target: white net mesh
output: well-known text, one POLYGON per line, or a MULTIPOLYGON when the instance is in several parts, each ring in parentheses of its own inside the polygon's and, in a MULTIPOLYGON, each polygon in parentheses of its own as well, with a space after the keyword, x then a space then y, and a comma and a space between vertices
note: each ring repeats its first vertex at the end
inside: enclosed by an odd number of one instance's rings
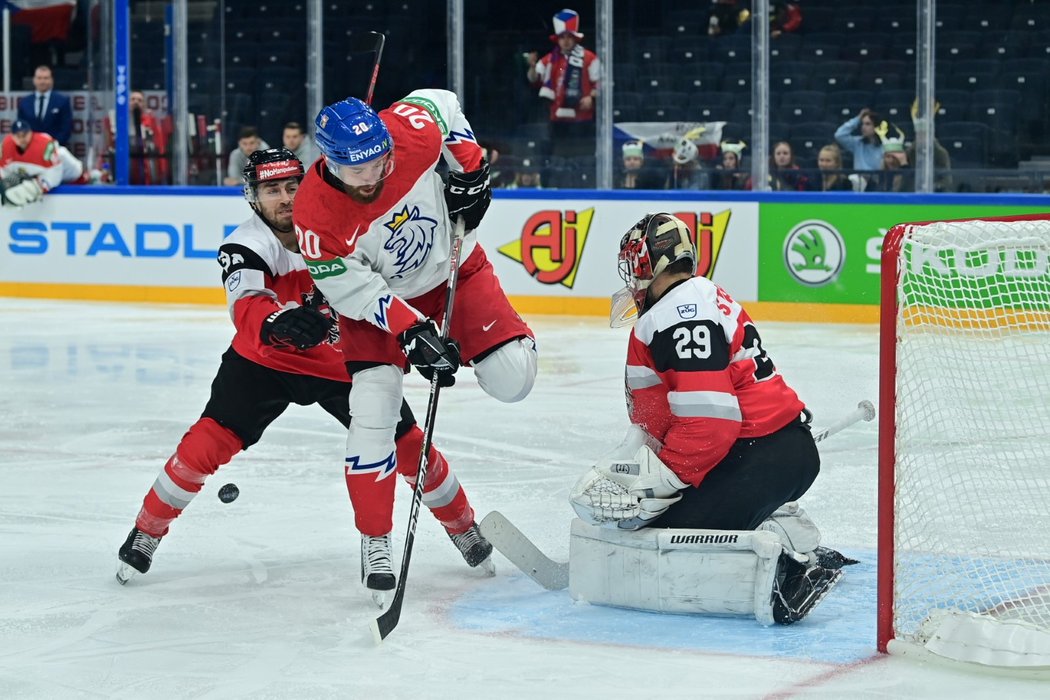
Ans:
POLYGON ((896 407, 894 636, 899 639, 915 638, 923 621, 935 610, 958 610, 1025 622, 1050 632, 1050 283, 1050 220, 943 222, 906 228, 898 261, 896 407))

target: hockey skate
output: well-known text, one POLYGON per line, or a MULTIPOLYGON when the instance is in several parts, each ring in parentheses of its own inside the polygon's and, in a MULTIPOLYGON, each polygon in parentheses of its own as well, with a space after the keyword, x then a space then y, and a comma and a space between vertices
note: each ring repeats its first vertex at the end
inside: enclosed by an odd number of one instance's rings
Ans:
POLYGON ((118 551, 119 565, 116 575, 117 580, 122 586, 137 573, 146 574, 151 566, 153 555, 161 539, 140 531, 136 526, 129 534, 125 542, 118 551))
POLYGON ((814 551, 817 565, 826 569, 838 569, 859 563, 859 561, 849 557, 836 550, 827 547, 819 546, 814 551))
POLYGON ((370 592, 376 605, 382 608, 386 600, 386 592, 392 590, 396 587, 396 581, 392 567, 391 543, 389 534, 376 537, 361 534, 361 581, 370 592))
POLYGON ((838 582, 844 573, 839 569, 830 569, 815 565, 801 564, 783 555, 781 561, 781 569, 774 583, 773 594, 773 616, 776 623, 784 625, 792 624, 803 619, 816 607, 838 582))
POLYGON ((491 558, 493 546, 480 532, 477 523, 472 523, 469 529, 462 533, 456 534, 448 533, 450 538, 461 554, 468 565, 473 568, 479 567, 490 576, 495 576, 495 568, 491 558))

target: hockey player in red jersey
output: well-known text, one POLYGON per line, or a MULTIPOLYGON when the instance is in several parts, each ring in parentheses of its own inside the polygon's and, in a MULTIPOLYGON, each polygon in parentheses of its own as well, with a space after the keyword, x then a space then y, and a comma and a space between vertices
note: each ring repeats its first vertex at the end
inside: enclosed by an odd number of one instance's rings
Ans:
POLYGON ((403 375, 410 364, 430 380, 436 371, 441 386, 451 386, 460 363, 471 365, 482 390, 503 402, 521 401, 531 390, 536 372, 536 349, 531 330, 511 307, 475 234, 491 199, 488 165, 454 94, 443 90, 417 90, 379 114, 361 100, 350 98, 325 107, 316 118, 317 142, 322 155, 306 173, 295 208, 296 231, 308 267, 319 288, 340 316, 341 344, 353 381, 349 404, 353 421, 348 431, 346 468, 358 526, 369 546, 386 552, 375 560, 389 567, 394 492, 393 467, 412 468, 394 448, 394 433, 403 391, 403 375), (449 271, 453 218, 462 216, 468 233, 464 240, 449 341, 439 336, 449 271), (450 168, 445 184, 434 168, 443 156, 450 168))
MULTIPOLYGON (((211 395, 200 419, 190 427, 146 495, 135 525, 119 552, 118 580, 124 584, 133 574, 148 572, 155 549, 172 524, 202 488, 205 479, 241 451, 256 443, 266 429, 291 403, 307 405, 316 403, 345 427, 349 427, 349 376, 338 345, 339 331, 335 315, 314 283, 299 252, 291 211, 303 176, 303 165, 288 149, 276 148, 252 153, 244 170, 244 192, 255 214, 231 233, 220 246, 218 256, 229 309, 236 333, 213 381, 211 395)), ((474 524, 474 513, 463 490, 441 453, 431 448, 431 473, 422 500, 449 532, 469 565, 475 566, 487 560, 492 548, 485 540, 461 535, 474 524)), ((415 456, 420 453, 423 436, 406 402, 400 401, 395 432, 397 452, 405 457, 399 471, 411 485, 414 481, 415 456)), ((362 571, 369 565, 370 551, 362 550, 362 571)))
POLYGON ((842 574, 830 565, 839 553, 818 547, 820 533, 794 502, 808 490, 819 472, 820 459, 803 403, 777 370, 746 310, 718 285, 696 274, 697 252, 686 224, 668 213, 648 214, 625 234, 620 244, 619 269, 639 314, 628 343, 625 385, 631 428, 624 445, 582 477, 573 490, 572 504, 584 520, 626 531, 646 527, 743 531, 765 528, 782 535, 785 543, 780 590, 782 605, 773 609, 778 622, 793 622, 805 615, 842 574))
POLYGON ((34 132, 26 121, 18 120, 12 124, 11 133, 5 136, 0 151, 0 175, 4 183, 0 188, 0 200, 4 206, 19 208, 41 199, 45 193, 63 183, 63 165, 60 155, 58 142, 45 132, 34 132))

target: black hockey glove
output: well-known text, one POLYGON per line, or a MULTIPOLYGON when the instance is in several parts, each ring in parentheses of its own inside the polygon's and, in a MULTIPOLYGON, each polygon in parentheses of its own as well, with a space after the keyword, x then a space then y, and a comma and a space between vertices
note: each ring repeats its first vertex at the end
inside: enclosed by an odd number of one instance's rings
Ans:
POLYGON ((472 230, 478 227, 491 202, 490 170, 488 162, 483 160, 480 169, 468 172, 450 172, 444 192, 450 218, 454 223, 457 217, 463 217, 466 230, 472 230))
POLYGON ((428 380, 432 380, 435 372, 437 372, 439 385, 443 387, 452 386, 455 382, 454 375, 460 365, 460 352, 458 344, 454 340, 440 338, 436 323, 429 318, 415 324, 397 337, 410 363, 428 380))
POLYGON ((315 308, 307 306, 302 306, 275 312, 268 316, 262 325, 261 332, 262 343, 280 348, 305 350, 316 346, 328 338, 333 320, 315 308))

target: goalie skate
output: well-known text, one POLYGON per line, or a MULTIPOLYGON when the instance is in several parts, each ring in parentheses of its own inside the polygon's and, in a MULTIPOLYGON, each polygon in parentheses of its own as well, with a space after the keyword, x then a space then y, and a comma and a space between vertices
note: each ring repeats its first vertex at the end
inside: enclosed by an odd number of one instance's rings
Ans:
POLYGON ((477 523, 472 523, 469 529, 462 533, 456 534, 449 532, 448 535, 459 551, 468 565, 473 568, 480 568, 489 576, 495 576, 495 567, 491 559, 493 546, 480 532, 477 523))
POLYGON ((147 573, 152 563, 152 557, 161 539, 140 531, 136 526, 129 534, 125 542, 118 551, 119 564, 116 579, 122 585, 126 584, 134 575, 147 573))
POLYGON ((803 565, 783 555, 782 560, 783 580, 779 575, 773 585, 773 616, 776 623, 784 625, 792 624, 805 618, 826 596, 842 577, 843 573, 840 569, 829 569, 819 566, 803 565))
POLYGON ((383 607, 386 601, 386 593, 396 588, 396 580, 393 572, 391 551, 390 534, 377 537, 362 535, 361 540, 361 581, 369 591, 374 602, 378 607, 383 607))

